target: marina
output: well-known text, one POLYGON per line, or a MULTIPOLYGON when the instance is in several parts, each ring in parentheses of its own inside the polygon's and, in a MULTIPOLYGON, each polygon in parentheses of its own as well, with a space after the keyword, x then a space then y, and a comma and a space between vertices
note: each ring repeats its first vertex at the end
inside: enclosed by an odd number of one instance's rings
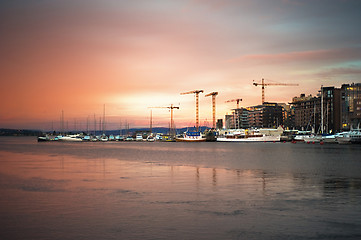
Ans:
POLYGON ((220 142, 290 142, 294 143, 301 142, 312 144, 318 143, 323 144, 361 144, 361 130, 357 129, 332 135, 316 135, 309 132, 295 130, 291 135, 288 131, 284 131, 282 127, 275 129, 224 129, 216 131, 211 131, 207 128, 205 132, 195 131, 187 131, 176 136, 168 135, 164 135, 160 133, 156 134, 136 134, 132 136, 115 135, 87 135, 83 133, 66 135, 48 135, 48 134, 37 137, 38 142, 54 141, 69 142, 108 142, 131 141, 150 142, 163 141, 170 142, 174 141, 181 142, 203 142, 207 141, 211 142, 215 141, 220 142))
POLYGON ((0 106, 0 240, 266 240, 330 240, 361 239, 361 61, 360 0, 339 0, 317 1, 286 0, 240 1, 230 0, 84 1, 34 1, 0 1, 1 71, 0 106))

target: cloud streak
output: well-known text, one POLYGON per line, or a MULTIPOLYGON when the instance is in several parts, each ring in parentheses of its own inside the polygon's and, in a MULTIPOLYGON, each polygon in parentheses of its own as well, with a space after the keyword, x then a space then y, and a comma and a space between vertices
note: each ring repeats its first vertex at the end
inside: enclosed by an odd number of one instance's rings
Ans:
POLYGON ((298 64, 304 62, 311 63, 318 62, 322 61, 322 63, 343 62, 348 62, 357 61, 361 59, 361 47, 356 47, 352 48, 330 49, 327 50, 323 49, 310 51, 288 52, 284 53, 264 54, 245 55, 238 58, 230 59, 229 62, 249 62, 269 64, 277 64, 288 63, 293 62, 298 64))

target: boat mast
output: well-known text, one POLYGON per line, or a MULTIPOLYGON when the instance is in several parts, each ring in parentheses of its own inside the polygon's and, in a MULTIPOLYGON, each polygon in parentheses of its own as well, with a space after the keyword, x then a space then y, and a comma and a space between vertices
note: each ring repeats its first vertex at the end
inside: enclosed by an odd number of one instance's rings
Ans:
POLYGON ((314 108, 313 113, 314 111, 314 117, 313 115, 314 119, 313 132, 314 135, 316 132, 316 118, 315 120, 316 114, 316 101, 314 101, 314 108))
POLYGON ((64 134, 64 112, 62 109, 61 122, 61 134, 64 134))
POLYGON ((152 135, 152 108, 150 111, 150 135, 152 135))
POLYGON ((94 112, 94 136, 96 136, 96 117, 94 112))
POLYGON ((326 102, 327 100, 326 107, 326 134, 330 133, 329 132, 329 110, 328 112, 329 108, 329 102, 327 98, 326 102))
POLYGON ((105 130, 105 105, 104 103, 103 112, 103 123, 102 127, 103 129, 102 128, 103 134, 104 136, 105 130))
POLYGON ((323 109, 323 85, 321 85, 321 134, 323 134, 324 128, 324 118, 323 114, 324 116, 323 109))
POLYGON ((122 134, 122 122, 120 119, 119 130, 119 136, 123 135, 122 134))
POLYGON ((89 135, 89 114, 87 117, 87 127, 86 125, 87 131, 87 135, 89 135))

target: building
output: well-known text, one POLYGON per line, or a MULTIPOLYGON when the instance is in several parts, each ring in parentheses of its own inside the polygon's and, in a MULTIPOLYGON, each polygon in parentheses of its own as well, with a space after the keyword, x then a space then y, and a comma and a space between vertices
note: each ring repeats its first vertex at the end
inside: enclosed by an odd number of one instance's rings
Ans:
POLYGON ((249 111, 247 109, 243 108, 237 108, 239 109, 234 109, 235 118, 236 122, 236 127, 238 128, 245 129, 249 128, 249 119, 248 121, 249 111))
POLYGON ((248 116, 249 126, 253 128, 258 128, 263 127, 263 110, 261 105, 257 106, 247 108, 249 113, 248 116))
POLYGON ((289 104, 283 103, 278 103, 278 105, 283 107, 283 124, 284 129, 293 129, 295 128, 294 111, 294 106, 289 104))
POLYGON ((233 114, 231 115, 225 115, 225 128, 228 129, 234 129, 235 127, 235 123, 234 116, 233 114))
POLYGON ((222 129, 223 127, 223 119, 217 119, 216 128, 218 129, 222 129))
POLYGON ((333 133, 341 131, 341 89, 333 87, 321 87, 320 94, 316 97, 311 96, 313 95, 305 96, 305 94, 301 94, 300 97, 294 97, 292 103, 294 110, 295 128, 299 130, 312 130, 316 133, 333 133))
POLYGON ((262 105, 260 105, 247 108, 248 112, 248 117, 249 127, 260 128, 276 128, 280 125, 284 125, 284 108, 276 103, 270 103, 266 102, 262 105))
POLYGON ((312 131, 317 132, 320 128, 320 97, 315 97, 311 95, 306 96, 305 94, 301 94, 300 97, 293 97, 291 105, 293 106, 294 114, 294 125, 295 129, 306 131, 312 131))
POLYGON ((247 109, 243 108, 236 108, 238 109, 233 109, 233 111, 231 115, 226 115, 225 118, 226 128, 229 129, 244 129, 249 128, 249 124, 248 115, 249 113, 247 109))
POLYGON ((271 103, 265 102, 263 105, 263 127, 266 128, 276 128, 279 126, 284 124, 284 108, 276 103, 271 103))
POLYGON ((321 114, 321 120, 322 118, 323 116, 323 122, 322 124, 322 119, 321 121, 321 125, 323 125, 323 133, 333 133, 340 132, 341 128, 341 89, 333 87, 321 87, 321 103, 323 102, 322 106, 323 111, 323 115, 321 114))
POLYGON ((357 84, 351 83, 353 84, 343 84, 341 88, 341 126, 343 130, 350 130, 351 127, 356 128, 360 125, 361 125, 361 83, 355 83, 357 84))

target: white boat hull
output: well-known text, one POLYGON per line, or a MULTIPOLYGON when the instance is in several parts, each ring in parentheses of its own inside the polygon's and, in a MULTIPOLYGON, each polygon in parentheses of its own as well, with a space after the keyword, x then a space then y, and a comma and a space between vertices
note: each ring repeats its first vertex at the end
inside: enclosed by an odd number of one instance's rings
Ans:
POLYGON ((321 142, 321 139, 323 138, 316 136, 308 136, 304 138, 304 142, 307 143, 317 143, 321 142))
POLYGON ((206 141, 206 138, 203 138, 200 132, 188 132, 188 131, 183 134, 183 137, 179 137, 175 139, 178 142, 202 142, 206 141))
POLYGON ((80 142, 83 140, 81 138, 69 137, 65 136, 61 138, 60 137, 59 141, 63 141, 76 142, 80 142))
POLYGON ((192 139, 188 138, 176 138, 176 141, 179 142, 205 142, 206 140, 206 138, 196 138, 192 139))
POLYGON ((279 135, 277 136, 263 136, 238 138, 232 138, 222 137, 218 137, 217 140, 219 142, 278 142, 280 141, 280 137, 279 135))

